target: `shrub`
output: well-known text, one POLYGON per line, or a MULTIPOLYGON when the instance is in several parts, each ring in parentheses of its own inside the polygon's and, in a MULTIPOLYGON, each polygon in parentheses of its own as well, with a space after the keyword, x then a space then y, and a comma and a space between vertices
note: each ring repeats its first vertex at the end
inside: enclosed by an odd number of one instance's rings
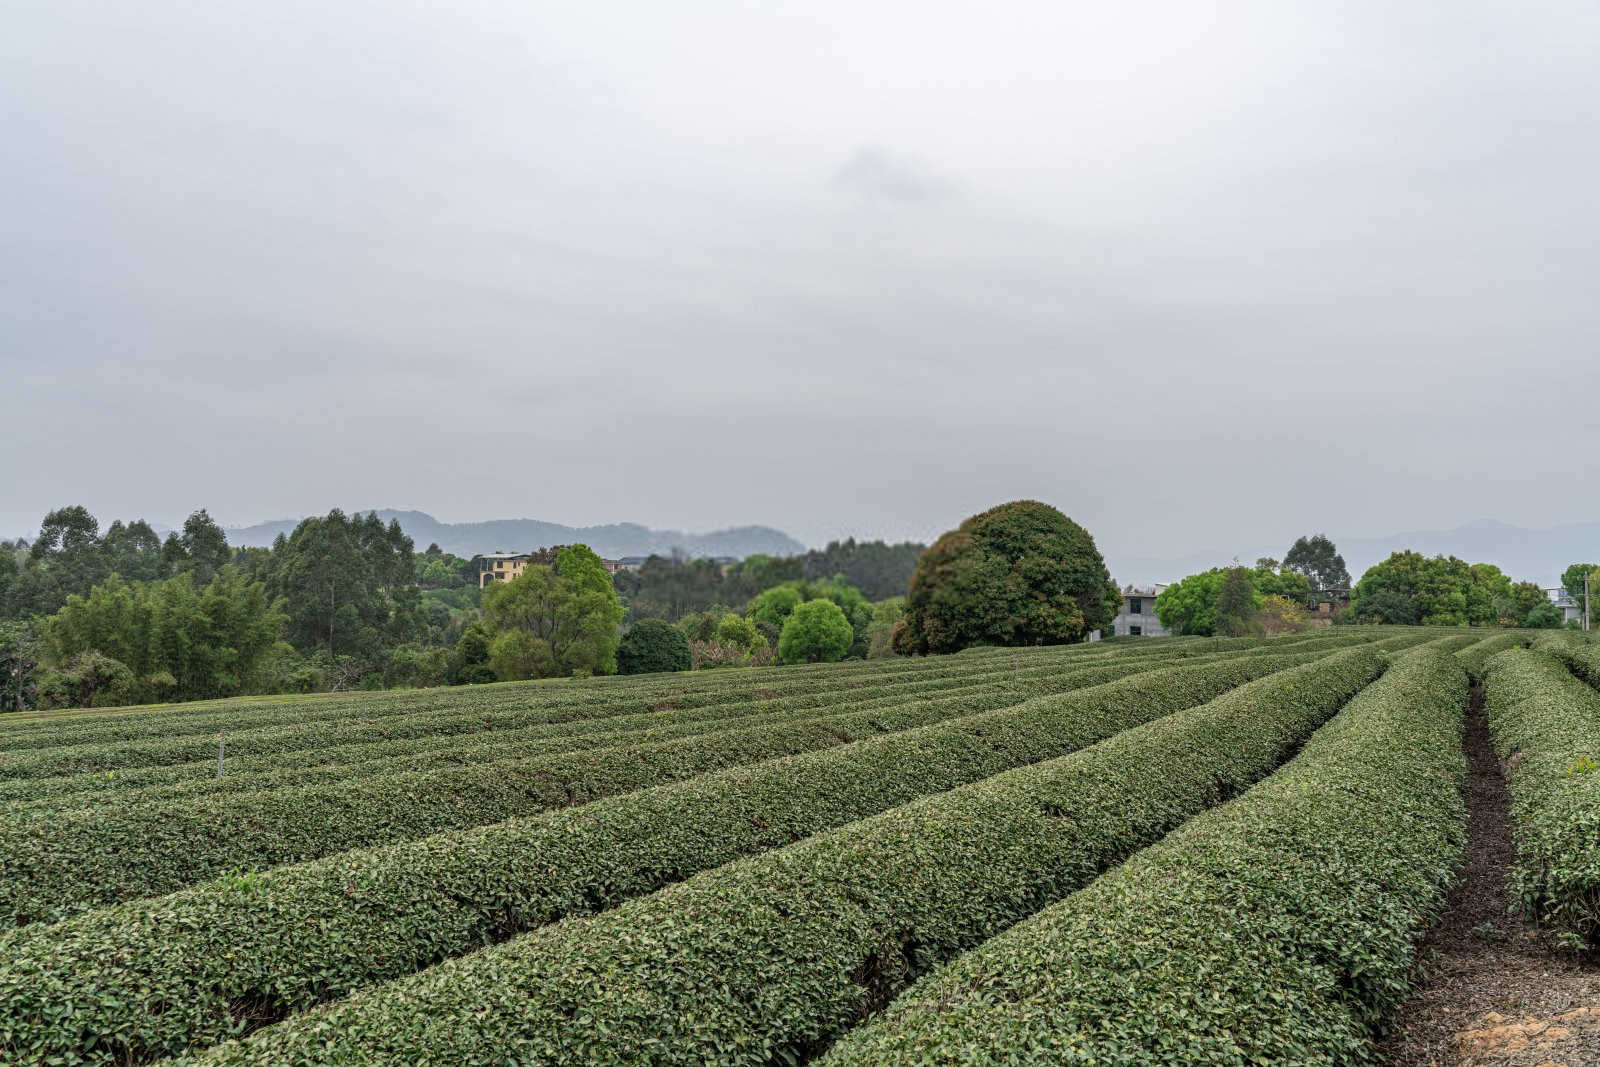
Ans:
POLYGON ((1276 636, 1285 633, 1298 633, 1305 630, 1307 623, 1307 612, 1303 607, 1281 596, 1273 594, 1264 597, 1255 617, 1256 622, 1267 635, 1276 636))
POLYGON ((696 641, 690 643, 692 667, 695 671, 725 667, 769 667, 775 660, 774 650, 764 639, 753 649, 748 649, 740 645, 728 645, 713 641, 696 641))
POLYGON ((374 1061, 490 1062, 509 1049, 540 1049, 542 1057, 561 1062, 621 1061, 647 1047, 653 1060, 760 1064, 804 1061, 922 970, 992 936, 1275 767, 1294 747, 1388 665, 1383 652, 1359 649, 1254 682, 1203 706, 1163 718, 1071 755, 928 797, 767 855, 724 866, 597 916, 564 922, 285 1022, 242 1044, 222 1046, 209 1057, 217 1063, 335 1061, 354 1054, 374 1061))
POLYGON ((740 648, 750 652, 768 644, 752 621, 736 614, 730 613, 722 617, 717 626, 714 639, 718 644, 740 648))
POLYGON ((1007 1064, 1106 1063, 1351 1063, 1371 1060, 1373 1031, 1407 989, 1415 944, 1440 911, 1464 845, 1462 713, 1467 693, 1466 673, 1440 649, 1410 652, 1326 726, 1281 771, 1228 804, 1196 818, 1078 893, 994 938, 921 982, 823 1057, 826 1067, 860 1064, 989 1062, 1000 1048, 1007 1064))
POLYGON ((1530 918, 1562 928, 1591 945, 1600 943, 1600 854, 1592 847, 1600 834, 1600 775, 1580 772, 1585 761, 1600 758, 1600 694, 1573 675, 1560 660, 1545 652, 1515 649, 1501 653, 1489 662, 1485 687, 1486 711, 1497 751, 1507 768, 1517 862, 1512 881, 1513 894, 1530 918))
POLYGON ((689 643, 683 633, 663 620, 647 619, 636 623, 624 634, 617 651, 618 672, 625 675, 689 670, 691 666, 689 643))
POLYGON ((1109 628, 1120 598, 1090 534, 1053 507, 1034 501, 1017 501, 977 514, 940 538, 919 557, 906 598, 905 628, 900 630, 896 650, 904 654, 951 652, 976 644, 1021 645, 1070 643, 1081 639, 1093 630, 1109 628))
POLYGON ((754 761, 830 747, 873 734, 920 725, 949 711, 914 700, 896 706, 818 716, 804 712, 717 732, 654 742, 552 752, 434 769, 410 769, 312 785, 268 789, 236 795, 224 806, 202 796, 52 813, 18 812, 0 822, 0 924, 16 925, 57 918, 113 902, 168 892, 240 867, 261 868, 305 861, 346 849, 388 843, 567 806, 754 761))
POLYGON ((1126 728, 1205 701, 1253 679, 1326 653, 1318 648, 1290 656, 1253 654, 1171 669, 1142 655, 1122 665, 1053 672, 1051 680, 1004 693, 951 697, 948 714, 978 713, 837 748, 741 767, 572 809, 262 872, 243 894, 231 880, 198 886, 173 896, 95 911, 52 926, 35 926, 0 934, 0 1028, 15 1049, 99 1061, 138 1061, 240 1033, 248 1022, 232 1010, 235 1005, 276 1003, 291 1011, 570 915, 611 907, 714 866, 872 815, 900 803, 1083 748, 1126 728), (1080 685, 1131 670, 1140 672, 1117 681, 1001 707, 1046 685, 1080 685), (56 1008, 70 1001, 76 1010, 65 1017, 56 1008))
POLYGON ((780 661, 786 663, 815 662, 830 662, 842 659, 849 650, 855 637, 851 624, 837 604, 824 598, 803 602, 792 610, 783 625, 777 648, 780 661))

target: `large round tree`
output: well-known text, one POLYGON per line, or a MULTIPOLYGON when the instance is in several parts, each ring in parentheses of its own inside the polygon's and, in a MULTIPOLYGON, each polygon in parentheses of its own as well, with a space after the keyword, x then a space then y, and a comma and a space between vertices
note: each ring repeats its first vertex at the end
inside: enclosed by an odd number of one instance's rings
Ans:
POLYGON ((1110 627, 1120 597, 1090 534, 1055 508, 1036 501, 1016 501, 977 514, 940 538, 919 557, 908 590, 904 623, 896 631, 894 646, 902 654, 945 653, 980 644, 1007 646, 1068 643, 1080 640, 1093 630, 1110 627))

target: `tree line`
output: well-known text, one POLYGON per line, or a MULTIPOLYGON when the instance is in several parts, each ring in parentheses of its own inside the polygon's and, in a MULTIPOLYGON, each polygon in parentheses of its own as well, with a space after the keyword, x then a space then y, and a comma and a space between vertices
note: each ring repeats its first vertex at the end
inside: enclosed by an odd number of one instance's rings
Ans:
MULTIPOLYGON (((1155 610, 1163 626, 1177 633, 1235 635, 1301 629, 1307 624, 1307 609, 1324 600, 1332 604, 1333 622, 1455 626, 1554 627, 1562 625, 1561 613, 1536 582, 1515 581, 1491 563, 1470 564, 1454 556, 1426 557, 1414 551, 1399 551, 1367 570, 1352 587, 1343 558, 1325 534, 1299 538, 1280 562, 1271 558, 1258 559, 1254 567, 1217 568, 1187 577, 1160 592, 1155 610)), ((1588 565, 1574 564, 1567 577, 1581 574, 1588 565)))
POLYGON ((0 543, 0 709, 190 700, 248 694, 435 685, 614 671, 622 628, 647 617, 665 620, 684 636, 695 668, 776 662, 785 623, 797 604, 822 599, 838 607, 850 632, 847 642, 831 616, 820 627, 831 636, 813 648, 791 633, 789 658, 868 655, 876 618, 879 653, 888 654, 887 629, 898 616, 893 606, 874 608, 872 598, 903 593, 920 545, 846 540, 790 558, 756 556, 729 566, 702 559, 652 557, 637 571, 610 576, 597 556, 583 546, 552 546, 520 583, 497 583, 481 592, 472 561, 431 546, 419 553, 397 522, 337 510, 304 520, 267 548, 229 546, 224 532, 202 508, 164 538, 145 520, 114 521, 105 529, 86 508, 72 505, 47 514, 35 539, 0 543), (782 590, 753 608, 759 594, 782 590))

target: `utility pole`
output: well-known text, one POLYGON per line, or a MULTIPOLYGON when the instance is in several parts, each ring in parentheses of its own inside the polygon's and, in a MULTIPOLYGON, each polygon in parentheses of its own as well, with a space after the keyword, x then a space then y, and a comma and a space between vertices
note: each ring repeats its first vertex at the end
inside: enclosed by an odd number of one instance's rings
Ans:
POLYGON ((1590 574, 1586 572, 1584 580, 1583 630, 1587 633, 1590 629, 1590 615, 1589 602, 1590 574))

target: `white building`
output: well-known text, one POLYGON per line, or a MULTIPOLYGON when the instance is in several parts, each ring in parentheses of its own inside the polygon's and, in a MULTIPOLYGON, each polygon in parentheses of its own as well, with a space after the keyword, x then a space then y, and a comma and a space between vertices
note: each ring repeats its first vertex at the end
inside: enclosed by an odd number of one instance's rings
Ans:
POLYGON ((1129 585, 1122 590, 1122 599, 1113 626, 1114 636, 1170 636, 1171 632, 1162 626, 1155 612, 1155 599, 1167 585, 1160 583, 1148 588, 1139 588, 1129 585))
MULTIPOLYGON (((1556 587, 1544 590, 1547 596, 1553 604, 1561 610, 1563 624, 1576 621, 1580 626, 1583 613, 1582 596, 1581 591, 1576 595, 1570 593, 1563 587, 1556 587)), ((1595 591, 1591 590, 1591 596, 1596 595, 1595 591)), ((1591 617, 1595 614, 1591 608, 1591 617)))

